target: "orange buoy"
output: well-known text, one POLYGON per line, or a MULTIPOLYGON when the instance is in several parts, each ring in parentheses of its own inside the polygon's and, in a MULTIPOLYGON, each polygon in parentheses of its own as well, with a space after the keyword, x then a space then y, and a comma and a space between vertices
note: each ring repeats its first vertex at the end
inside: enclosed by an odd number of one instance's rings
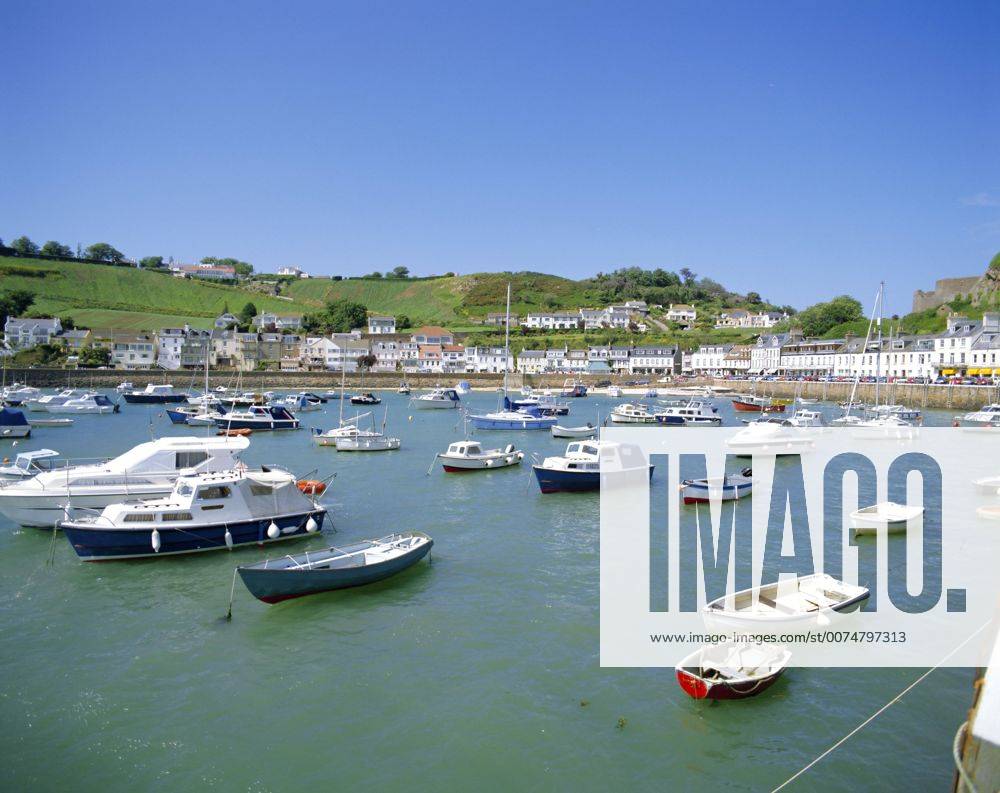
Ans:
POLYGON ((297 485, 298 489, 303 493, 307 495, 320 495, 326 490, 326 484, 317 480, 298 480, 297 485))

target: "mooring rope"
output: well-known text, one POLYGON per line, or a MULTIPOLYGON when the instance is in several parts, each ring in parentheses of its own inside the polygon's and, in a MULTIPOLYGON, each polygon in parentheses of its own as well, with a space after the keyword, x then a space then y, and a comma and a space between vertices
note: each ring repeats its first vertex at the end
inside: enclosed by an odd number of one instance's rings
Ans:
POLYGON ((921 675, 909 685, 863 722, 853 729, 822 753, 778 786, 771 791, 776 793, 784 788, 801 776, 842 745, 896 703, 937 669, 989 625, 991 621, 987 621, 954 648, 936 664, 921 675))

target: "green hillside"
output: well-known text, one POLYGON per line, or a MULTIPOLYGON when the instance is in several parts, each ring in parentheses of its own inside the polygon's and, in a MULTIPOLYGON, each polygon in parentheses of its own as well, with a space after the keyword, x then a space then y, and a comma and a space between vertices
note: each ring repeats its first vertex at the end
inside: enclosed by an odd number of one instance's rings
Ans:
POLYGON ((112 327, 151 330, 187 322, 195 326, 207 327, 226 307, 235 312, 250 300, 261 310, 274 310, 289 314, 302 309, 291 302, 235 287, 173 277, 169 275, 131 268, 8 257, 0 257, 0 291, 27 290, 36 296, 30 311, 35 313, 72 318, 82 325, 93 327, 112 327))

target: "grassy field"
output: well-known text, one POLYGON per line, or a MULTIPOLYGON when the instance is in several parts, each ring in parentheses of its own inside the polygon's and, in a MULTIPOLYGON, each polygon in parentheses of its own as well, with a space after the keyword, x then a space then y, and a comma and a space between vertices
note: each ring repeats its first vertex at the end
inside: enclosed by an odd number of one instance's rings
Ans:
POLYGON ((347 299, 363 304, 372 312, 395 315, 407 315, 416 323, 436 322, 441 323, 453 321, 459 318, 458 308, 461 302, 460 277, 421 280, 373 279, 355 279, 336 281, 325 279, 302 279, 292 283, 283 290, 283 294, 293 298, 296 303, 308 309, 319 307, 329 301, 347 299))
POLYGON ((186 279, 129 268, 79 263, 43 261, 0 256, 0 291, 23 289, 36 295, 31 311, 58 316, 70 316, 89 327, 115 327, 152 330, 185 322, 204 327, 227 306, 235 313, 250 300, 260 309, 291 313, 303 310, 293 303, 234 287, 186 279))

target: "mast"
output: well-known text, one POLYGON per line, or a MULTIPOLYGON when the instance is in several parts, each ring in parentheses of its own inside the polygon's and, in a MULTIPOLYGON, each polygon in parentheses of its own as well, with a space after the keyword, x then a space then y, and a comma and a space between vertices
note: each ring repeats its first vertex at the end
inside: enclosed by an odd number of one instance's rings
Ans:
POLYGON ((509 363, 510 352, 509 345, 509 327, 510 313, 511 291, 511 283, 508 281, 506 303, 505 330, 505 339, 504 380, 503 384, 504 396, 507 394, 507 390, 509 363))
POLYGON ((879 408, 880 398, 881 356, 883 338, 882 329, 884 292, 884 280, 880 284, 877 300, 878 310, 878 327, 875 378, 875 409, 879 408))
POLYGON ((346 378, 346 352, 344 348, 341 348, 341 361, 342 377, 340 393, 339 420, 339 425, 343 426, 344 397, 346 378))
POLYGON ((862 348, 861 359, 856 367, 854 380, 848 402, 848 407, 845 413, 845 417, 850 416, 854 403, 857 389, 860 380, 863 363, 863 357, 867 353, 871 339, 876 312, 879 308, 884 282, 882 282, 876 295, 875 303, 873 305, 868 328, 864 344, 862 348))

